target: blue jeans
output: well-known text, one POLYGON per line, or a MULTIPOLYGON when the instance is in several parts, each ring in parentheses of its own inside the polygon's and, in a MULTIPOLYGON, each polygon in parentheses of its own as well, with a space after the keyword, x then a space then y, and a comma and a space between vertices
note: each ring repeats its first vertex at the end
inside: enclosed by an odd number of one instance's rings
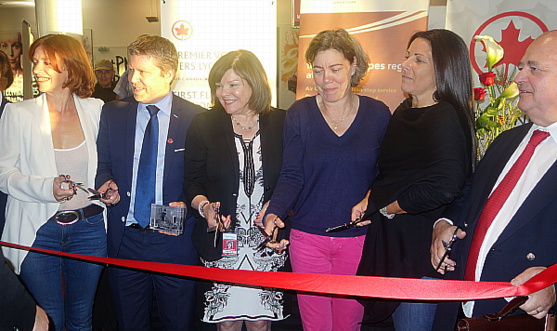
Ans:
MULTIPOLYGON (((65 327, 67 331, 92 329, 92 306, 98 280, 103 266, 95 264, 38 253, 29 252, 22 263, 21 270, 21 278, 37 302, 46 312, 52 320, 56 331, 62 331, 65 327)), ((106 233, 102 213, 94 216, 80 220, 73 224, 61 225, 51 218, 37 232, 33 247, 48 249, 72 253, 106 257, 106 233)))
MULTIPOLYGON (((396 331, 430 331, 432 328, 437 306, 437 303, 421 302, 402 302, 392 315, 394 325, 396 331)), ((430 277, 422 277, 422 279, 433 279, 430 277)))

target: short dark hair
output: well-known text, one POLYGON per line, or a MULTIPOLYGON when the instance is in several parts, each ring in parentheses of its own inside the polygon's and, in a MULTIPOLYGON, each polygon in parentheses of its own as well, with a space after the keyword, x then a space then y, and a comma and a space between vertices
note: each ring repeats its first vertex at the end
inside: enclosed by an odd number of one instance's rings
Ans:
POLYGON ((364 77, 367 73, 369 65, 369 58, 359 43, 354 37, 350 36, 348 32, 343 29, 336 29, 332 30, 326 30, 322 31, 315 36, 310 43, 306 51, 305 56, 306 62, 312 66, 316 57, 319 52, 334 49, 342 53, 347 60, 352 64, 356 59, 356 69, 355 73, 351 78, 351 86, 356 86, 364 77))
POLYGON ((434 100, 439 101, 443 100, 449 103, 465 117, 470 127, 473 160, 475 163, 475 132, 472 91, 473 91, 472 82, 471 63, 467 46, 463 39, 458 35, 451 31, 443 29, 434 29, 430 30, 417 32, 413 34, 408 43, 408 48, 416 38, 421 38, 429 42, 431 49, 435 73, 436 89, 433 96, 434 100))
POLYGON ((223 109, 216 95, 216 84, 220 82, 225 73, 231 68, 235 73, 247 82, 253 91, 252 95, 248 103, 249 109, 255 111, 258 115, 270 111, 272 95, 267 76, 263 66, 255 54, 247 50, 238 50, 229 52, 221 57, 215 62, 210 71, 208 81, 210 86, 211 92, 212 107, 215 109, 223 109))
POLYGON ((68 87, 71 92, 82 98, 87 98, 91 96, 94 88, 94 74, 91 63, 81 42, 75 38, 67 35, 59 34, 48 34, 34 41, 29 49, 28 57, 32 60, 36 49, 41 46, 52 64, 52 68, 56 71, 62 73, 62 67, 66 69, 68 73, 68 77, 63 87, 68 87))
POLYGON ((9 88, 13 82, 14 79, 13 74, 9 60, 8 56, 2 51, 0 51, 0 91, 3 91, 9 88))
POLYGON ((156 35, 144 34, 140 36, 127 47, 129 55, 144 55, 150 58, 154 63, 163 73, 167 73, 172 70, 176 76, 178 65, 178 54, 175 46, 169 39, 156 35))

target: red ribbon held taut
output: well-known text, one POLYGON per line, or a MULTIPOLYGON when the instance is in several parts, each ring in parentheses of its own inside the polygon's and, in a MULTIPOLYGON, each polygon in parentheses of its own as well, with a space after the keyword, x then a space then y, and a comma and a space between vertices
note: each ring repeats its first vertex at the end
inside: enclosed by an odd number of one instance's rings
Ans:
POLYGON ((506 282, 482 282, 400 278, 388 277, 334 275, 324 274, 312 274, 281 272, 271 272, 236 270, 212 268, 163 263, 110 258, 68 253, 19 245, 0 241, 0 246, 21 249, 91 262, 131 268, 147 271, 231 283, 317 293, 390 299, 411 300, 458 301, 465 301, 527 295, 540 290, 557 282, 557 265, 553 265, 537 275, 521 286, 513 286, 506 282))

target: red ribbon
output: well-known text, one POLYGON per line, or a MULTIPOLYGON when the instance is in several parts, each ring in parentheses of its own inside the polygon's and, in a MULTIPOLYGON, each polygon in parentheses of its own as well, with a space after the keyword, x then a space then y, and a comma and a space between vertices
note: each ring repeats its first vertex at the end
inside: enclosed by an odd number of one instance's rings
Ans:
POLYGON ((89 256, 29 247, 0 241, 0 246, 4 246, 92 262, 132 268, 146 271, 232 283, 293 290, 298 291, 339 295, 408 300, 461 301, 507 297, 526 295, 540 290, 557 282, 557 264, 550 267, 537 275, 521 286, 513 286, 506 282, 482 282, 400 278, 386 277, 315 274, 234 270, 141 261, 89 256))

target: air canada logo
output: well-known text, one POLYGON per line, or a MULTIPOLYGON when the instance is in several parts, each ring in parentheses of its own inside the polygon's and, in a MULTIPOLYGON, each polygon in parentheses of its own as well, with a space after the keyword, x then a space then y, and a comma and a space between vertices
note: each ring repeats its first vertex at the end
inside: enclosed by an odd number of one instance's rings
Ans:
POLYGON ((193 32, 193 29, 190 23, 184 20, 180 20, 175 22, 172 26, 172 34, 176 39, 181 40, 186 40, 190 38, 193 32))
MULTIPOLYGON (((512 73, 524 54, 527 48, 533 40, 544 32, 548 31, 548 27, 538 18, 528 13, 516 11, 502 13, 492 17, 482 24, 475 32, 472 36, 481 35, 488 35, 493 37, 503 48, 505 52, 503 57, 497 66, 504 66, 505 76, 512 73)), ((472 39, 470 43, 470 50, 472 66, 478 74, 485 72, 485 50, 481 42, 472 39)))

